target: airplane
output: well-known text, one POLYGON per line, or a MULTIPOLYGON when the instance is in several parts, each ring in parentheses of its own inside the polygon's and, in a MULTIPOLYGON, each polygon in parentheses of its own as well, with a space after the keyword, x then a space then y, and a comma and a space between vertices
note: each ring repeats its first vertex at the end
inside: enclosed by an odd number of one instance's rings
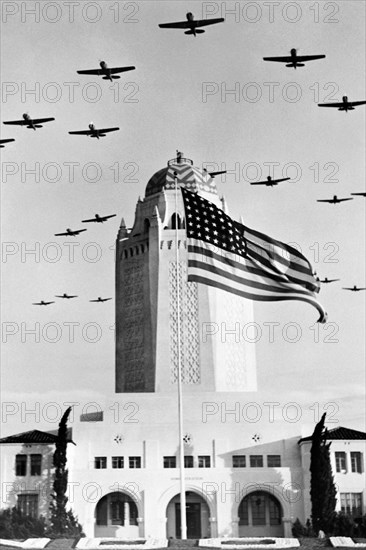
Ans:
POLYGON ((199 34, 206 32, 202 29, 198 29, 198 27, 206 26, 222 22, 226 19, 222 18, 211 19, 201 20, 195 20, 193 14, 190 12, 186 14, 187 21, 168 23, 159 24, 160 29, 161 28, 186 29, 184 28, 190 29, 183 34, 189 35, 193 35, 196 37, 197 34, 199 34))
POLYGON ((113 81, 113 79, 118 79, 121 77, 115 74, 128 71, 135 70, 135 66, 118 67, 110 68, 106 65, 108 64, 104 61, 100 61, 100 69, 82 70, 77 71, 78 74, 93 75, 104 75, 101 77, 105 80, 113 81))
POLYGON ((73 230, 72 231, 69 227, 68 229, 67 227, 66 232, 57 234, 53 234, 56 236, 75 236, 82 232, 87 231, 87 229, 73 230))
POLYGON ((10 121, 4 121, 3 124, 8 125, 20 125, 22 126, 26 124, 27 128, 36 130, 38 128, 42 128, 42 124, 46 122, 53 121, 56 119, 52 118, 46 118, 32 119, 27 112, 23 114, 23 118, 22 120, 10 121))
POLYGON ((9 139, 0 139, 0 147, 3 148, 4 146, 3 144, 15 141, 15 139, 11 139, 13 138, 9 139))
POLYGON ((279 179, 272 179, 271 176, 268 176, 266 181, 256 182, 252 182, 249 184, 254 185, 259 185, 274 186, 278 184, 280 182, 286 181, 291 179, 290 177, 279 179))
POLYGON ((332 103, 318 104, 319 107, 329 107, 338 108, 339 111, 344 111, 346 112, 350 110, 354 110, 355 106, 366 104, 366 101, 354 101, 352 102, 348 101, 348 97, 347 96, 343 96, 342 98, 342 102, 334 103, 332 103))
POLYGON ((95 214, 95 218, 84 220, 82 220, 82 224, 83 223, 93 222, 102 223, 106 221, 110 218, 117 216, 115 215, 100 216, 97 214, 95 214))
POLYGON ((326 277, 322 280, 320 280, 320 283, 325 284, 330 283, 341 280, 339 279, 329 279, 326 277))
POLYGON ((75 131, 70 131, 69 134, 74 135, 86 135, 92 137, 90 138, 95 138, 99 139, 101 137, 105 137, 106 133, 107 133, 119 130, 119 127, 108 128, 102 129, 96 129, 93 123, 91 123, 87 126, 89 126, 89 130, 75 131))
POLYGON ((43 305, 45 306, 55 303, 54 301, 46 302, 42 300, 38 303, 34 303, 31 305, 36 305, 43 306, 43 305))
POLYGON ((89 300, 89 302, 99 302, 97 303, 105 302, 112 299, 113 298, 104 298, 98 297, 98 299, 93 300, 89 300))
POLYGON ((210 177, 214 178, 217 175, 223 174, 228 172, 226 170, 220 171, 208 172, 206 168, 202 169, 207 173, 208 173, 210 177))
POLYGON ((352 286, 354 287, 342 287, 343 289, 352 291, 356 292, 359 291, 366 290, 366 288, 361 288, 357 287, 357 285, 352 286))
POLYGON ((325 55, 319 55, 297 56, 297 50, 294 48, 290 50, 290 56, 276 57, 265 57, 262 59, 266 61, 270 61, 281 62, 286 63, 286 67, 292 67, 295 69, 298 67, 303 67, 307 61, 315 60, 325 58, 325 55))
POLYGON ((335 194, 332 199, 320 199, 316 201, 319 202, 325 202, 335 204, 345 201, 353 200, 353 198, 344 198, 338 199, 338 198, 335 194))
POLYGON ((351 193, 351 195, 357 196, 361 196, 366 197, 366 192, 359 192, 357 193, 351 193))
POLYGON ((55 297, 67 299, 70 299, 78 297, 77 295, 67 295, 67 293, 62 294, 64 295, 56 295, 55 297))

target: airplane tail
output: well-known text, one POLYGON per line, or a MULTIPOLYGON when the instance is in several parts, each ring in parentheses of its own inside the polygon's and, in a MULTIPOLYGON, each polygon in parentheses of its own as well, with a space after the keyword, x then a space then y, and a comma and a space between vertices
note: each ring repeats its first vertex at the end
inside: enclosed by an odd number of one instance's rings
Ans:
POLYGON ((37 124, 35 124, 34 127, 37 128, 41 128, 44 126, 37 124))
POLYGON ((112 79, 119 79, 122 78, 118 75, 114 75, 113 74, 112 79))
POLYGON ((186 30, 184 34, 188 35, 192 35, 201 34, 205 32, 204 30, 200 29, 194 29, 192 30, 192 29, 187 31, 186 30))

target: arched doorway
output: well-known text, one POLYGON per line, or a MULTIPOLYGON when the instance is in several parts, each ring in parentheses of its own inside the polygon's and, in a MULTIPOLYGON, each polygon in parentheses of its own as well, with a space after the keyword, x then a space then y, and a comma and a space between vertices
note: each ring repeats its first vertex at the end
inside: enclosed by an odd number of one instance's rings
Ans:
POLYGON ((95 509, 95 537, 117 537, 129 539, 139 537, 138 514, 138 509, 136 504, 130 496, 122 492, 113 492, 106 495, 99 500, 95 509))
MULTIPOLYGON (((192 539, 196 539, 208 537, 210 536, 209 509, 207 502, 197 493, 189 490, 186 494, 186 510, 187 532, 187 538, 192 539)), ((180 495, 178 494, 172 498, 168 504, 166 511, 167 525, 167 538, 174 538, 181 539, 180 510, 180 495)))
POLYGON ((282 507, 278 499, 269 493, 262 491, 256 491, 244 497, 240 503, 238 510, 239 522, 239 537, 266 536, 279 537, 283 537, 282 511, 282 507))

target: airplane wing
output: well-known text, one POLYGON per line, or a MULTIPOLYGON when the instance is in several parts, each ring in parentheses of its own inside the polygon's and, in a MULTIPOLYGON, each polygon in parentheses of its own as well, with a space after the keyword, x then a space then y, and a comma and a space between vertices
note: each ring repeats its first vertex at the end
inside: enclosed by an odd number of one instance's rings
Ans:
POLYGON ((318 104, 319 107, 329 107, 338 108, 344 106, 344 103, 342 102, 340 103, 330 103, 322 104, 318 104))
POLYGON ((321 202, 332 203, 333 201, 333 199, 319 199, 321 200, 317 200, 317 202, 321 202))
POLYGON ((82 223, 97 222, 98 220, 97 218, 94 218, 90 219, 82 220, 82 223))
POLYGON ((338 199, 337 202, 341 202, 350 200, 354 200, 351 198, 341 198, 343 199, 338 199))
POLYGON ((357 101, 353 102, 349 102, 350 105, 355 106, 366 104, 366 101, 357 101))
POLYGON ((84 130, 82 131, 69 131, 68 133, 72 135, 90 135, 92 132, 89 130, 84 130))
POLYGON ((191 25, 190 22, 186 21, 181 21, 183 22, 178 22, 159 24, 160 29, 161 28, 177 28, 179 29, 190 28, 191 25))
POLYGON ((224 18, 214 18, 216 19, 199 20, 195 21, 195 26, 198 27, 206 26, 219 23, 222 22, 224 22, 224 18))
POLYGON ((29 124, 29 122, 23 119, 22 120, 10 121, 4 121, 3 124, 8 125, 22 125, 29 124))
POLYGON ((225 170, 223 171, 209 172, 209 175, 212 177, 216 177, 214 176, 219 175, 222 174, 227 173, 227 171, 225 170))
POLYGON ((102 75, 103 73, 101 69, 93 69, 89 70, 78 70, 77 72, 78 74, 95 75, 102 75))
POLYGON ((119 67, 108 69, 111 74, 115 74, 117 73, 124 72, 128 71, 135 70, 135 66, 128 66, 124 67, 119 67))
POLYGON ((70 233, 64 232, 63 233, 55 234, 53 235, 56 236, 66 236, 70 235, 70 233))
POLYGON ((290 56, 285 56, 281 57, 264 57, 263 60, 268 61, 280 62, 285 63, 289 63, 293 61, 293 58, 290 56))
POLYGON ((351 193, 351 195, 360 196, 366 196, 366 193, 364 192, 359 192, 357 193, 351 193))
POLYGON ((9 139, 0 139, 0 144, 11 142, 15 141, 15 139, 11 138, 9 139))
POLYGON ((82 232, 84 232, 88 230, 86 229, 80 229, 82 230, 78 230, 71 232, 77 235, 82 232))
POLYGON ((296 60, 300 62, 307 61, 315 60, 324 58, 327 56, 323 55, 312 55, 308 56, 298 56, 297 55, 296 60))
POLYGON ((116 216, 116 214, 112 215, 109 215, 100 217, 100 219, 104 221, 111 218, 116 216))
MULTIPOLYGON (((251 185, 267 185, 268 182, 250 182, 251 185)), ((271 183, 273 183, 272 181, 271 183)))
POLYGON ((272 183, 277 183, 289 180, 292 178, 288 177, 286 178, 279 179, 273 180, 272 179, 272 183))
POLYGON ((119 127, 112 127, 114 128, 98 129, 96 130, 100 133, 106 133, 116 131, 120 129, 119 127))
POLYGON ((36 124, 44 123, 50 121, 54 121, 55 119, 56 118, 48 117, 50 118, 46 118, 32 119, 32 121, 35 125, 36 124))

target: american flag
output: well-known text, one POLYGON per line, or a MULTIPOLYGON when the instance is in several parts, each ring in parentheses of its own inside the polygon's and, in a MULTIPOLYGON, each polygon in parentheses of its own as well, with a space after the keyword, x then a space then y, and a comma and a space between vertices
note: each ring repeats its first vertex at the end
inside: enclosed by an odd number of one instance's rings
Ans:
POLYGON ((314 306, 320 314, 318 322, 325 323, 328 316, 315 297, 320 289, 320 284, 309 261, 295 248, 245 226, 232 219, 214 204, 200 196, 181 187, 185 210, 188 245, 188 281, 194 281, 225 290, 248 299, 258 301, 271 301, 298 300, 306 302, 314 306))

